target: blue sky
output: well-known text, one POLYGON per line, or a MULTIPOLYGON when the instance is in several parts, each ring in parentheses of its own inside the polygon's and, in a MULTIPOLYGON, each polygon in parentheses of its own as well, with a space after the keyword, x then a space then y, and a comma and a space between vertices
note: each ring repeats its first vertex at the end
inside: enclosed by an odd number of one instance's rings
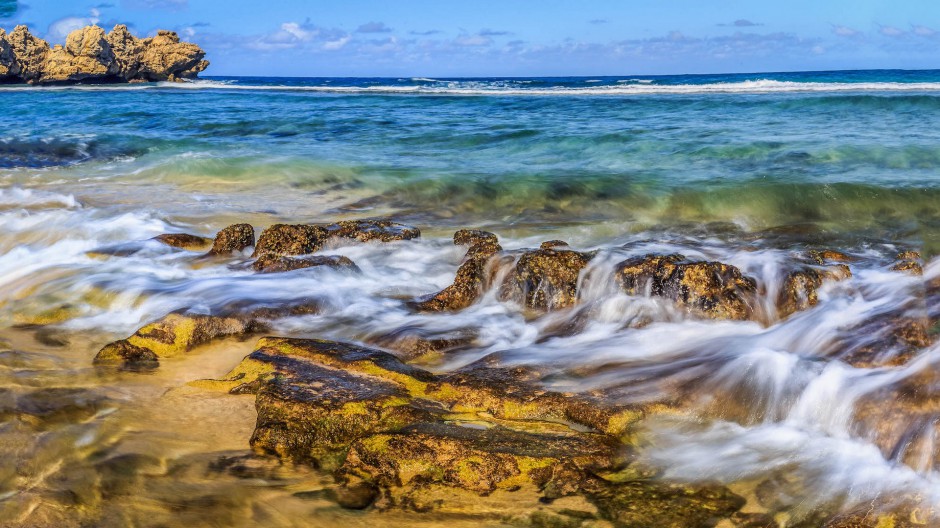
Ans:
POLYGON ((7 29, 24 22, 39 36, 60 43, 70 29, 94 22, 108 29, 116 23, 127 23, 137 35, 153 34, 157 28, 173 29, 205 48, 212 65, 205 75, 359 76, 469 76, 610 75, 784 71, 881 68, 927 69, 940 68, 940 4, 935 0, 792 0, 773 2, 757 0, 384 0, 265 0, 77 0, 0 0, 0 27, 7 29))

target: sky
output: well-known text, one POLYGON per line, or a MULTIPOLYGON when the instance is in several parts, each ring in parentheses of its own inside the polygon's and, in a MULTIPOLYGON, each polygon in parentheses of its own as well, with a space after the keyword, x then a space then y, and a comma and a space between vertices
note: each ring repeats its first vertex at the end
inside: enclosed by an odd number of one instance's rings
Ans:
POLYGON ((424 76, 431 77, 620 75, 797 71, 855 69, 940 69, 940 2, 934 0, 506 0, 111 0, 0 0, 0 29, 26 23, 36 35, 59 44, 72 29, 93 23, 109 29, 116 23, 126 23, 137 36, 153 35, 157 29, 171 29, 204 48, 212 65, 203 76, 346 76, 357 77, 424 76))

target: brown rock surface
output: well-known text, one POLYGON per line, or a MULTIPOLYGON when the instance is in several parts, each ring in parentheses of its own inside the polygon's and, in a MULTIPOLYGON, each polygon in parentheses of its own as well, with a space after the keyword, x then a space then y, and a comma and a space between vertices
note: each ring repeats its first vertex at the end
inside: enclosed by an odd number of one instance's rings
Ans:
POLYGON ((18 78, 25 82, 31 83, 37 81, 41 76, 44 69, 44 62, 50 50, 47 42, 32 35, 26 26, 18 25, 8 36, 9 41, 19 69, 18 78))
POLYGON ((474 303, 484 291, 490 287, 493 273, 489 265, 490 260, 502 250, 495 235, 486 231, 474 230, 460 230, 454 234, 454 245, 468 245, 469 247, 462 263, 458 269, 453 283, 442 291, 420 298, 410 304, 419 311, 453 311, 465 308, 474 303))
POLYGON ((313 253, 321 249, 327 241, 333 238, 356 240, 366 242, 375 240, 385 242, 400 240, 408 240, 420 237, 420 232, 417 228, 384 220, 357 220, 353 221, 345 221, 329 224, 290 225, 286 224, 276 224, 269 227, 262 232, 252 256, 256 258, 265 254, 295 256, 313 253))
POLYGON ((650 255, 621 262, 617 267, 616 276, 623 290, 629 295, 649 295, 671 299, 680 307, 702 316, 715 319, 747 320, 753 316, 753 301, 757 290, 755 280, 744 275, 736 267, 719 262, 687 261, 683 255, 671 255, 661 256, 650 255))
POLYGON ((318 340, 267 338, 225 380, 197 382, 203 386, 256 395, 258 418, 250 443, 256 451, 333 471, 340 485, 335 499, 350 508, 399 508, 421 511, 472 507, 483 497, 525 489, 547 504, 566 497, 582 497, 589 510, 578 518, 606 519, 618 526, 713 526, 726 519, 735 527, 744 499, 720 486, 674 484, 646 479, 644 470, 632 466, 632 449, 628 443, 631 427, 651 409, 619 405, 591 396, 546 391, 537 384, 538 373, 524 369, 499 367, 495 361, 484 361, 452 374, 436 375, 405 364, 388 353, 348 344, 318 340))
POLYGON ((20 71, 19 65, 16 60, 13 49, 5 30, 0 27, 0 82, 8 81, 16 78, 20 71))
POLYGON ((0 81, 36 84, 64 84, 80 82, 113 83, 177 80, 194 77, 208 66, 204 51, 194 44, 181 42, 175 32, 159 31, 156 37, 140 40, 131 35, 125 25, 117 25, 108 35, 98 26, 89 26, 76 30, 69 34, 65 43, 52 48, 44 41, 33 36, 25 26, 18 26, 8 35, 0 34, 0 81))
POLYGON ((47 55, 43 65, 42 74, 37 82, 47 84, 83 81, 87 79, 105 79, 118 73, 119 69, 115 63, 115 57, 106 39, 104 30, 96 26, 90 26, 71 32, 67 37, 65 48, 57 45, 47 55))
POLYGON ((593 255, 570 250, 552 249, 557 246, 553 242, 550 248, 525 252, 518 260, 512 272, 502 285, 500 291, 500 299, 513 300, 529 308, 540 310, 552 310, 573 306, 578 300, 578 283, 581 271, 586 268, 593 255))
POLYGON ((242 251, 255 245, 254 229, 250 224, 242 223, 228 226, 217 233, 211 249, 209 253, 213 255, 223 255, 242 251))
POLYGON ((212 240, 207 238, 185 233, 170 233, 158 235, 152 239, 169 246, 189 250, 203 250, 212 244, 212 240))
POLYGON ((136 79, 140 69, 141 57, 144 50, 144 45, 142 41, 131 34, 126 25, 120 24, 115 26, 108 34, 106 39, 114 55, 114 60, 119 72, 120 76, 125 79, 136 79))
POLYGON ((806 267, 790 272, 785 279, 777 300, 778 312, 781 318, 783 318, 816 305, 818 301, 817 290, 827 281, 835 282, 850 278, 852 274, 848 266, 843 264, 823 268, 811 267, 806 267))
POLYGON ((327 267, 335 269, 343 269, 356 272, 360 271, 358 267, 349 257, 330 255, 324 256, 320 255, 301 257, 291 257, 267 254, 257 259, 253 264, 253 268, 257 271, 263 273, 274 273, 314 267, 327 267))
POLYGON ((138 77, 148 81, 163 81, 194 77, 208 66, 208 62, 203 60, 206 53, 196 45, 191 43, 181 42, 176 32, 159 30, 157 36, 142 40, 144 50, 140 56, 140 66, 138 77))

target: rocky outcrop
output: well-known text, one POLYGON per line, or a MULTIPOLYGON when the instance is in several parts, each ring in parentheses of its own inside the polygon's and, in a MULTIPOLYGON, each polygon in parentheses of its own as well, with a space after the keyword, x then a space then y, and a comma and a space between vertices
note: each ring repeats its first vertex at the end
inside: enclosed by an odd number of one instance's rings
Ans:
POLYGON ((49 50, 49 46, 47 42, 32 35, 25 26, 16 26, 8 36, 17 69, 16 80, 22 82, 34 83, 41 78, 44 68, 44 62, 49 50))
POLYGON ((845 263, 832 266, 824 267, 806 267, 792 271, 786 276, 777 300, 778 312, 781 318, 783 318, 816 305, 818 301, 818 289, 826 282, 836 282, 852 277, 851 269, 845 263))
POLYGON ((0 81, 5 81, 9 79, 16 78, 20 71, 12 46, 5 31, 0 27, 0 81))
POLYGON ((95 25, 71 32, 68 36, 65 47, 57 45, 47 53, 42 68, 42 76, 38 79, 38 83, 63 83, 84 81, 90 79, 106 79, 115 75, 118 71, 110 46, 105 39, 105 31, 95 25))
POLYGON ((469 246, 463 261, 458 269, 453 283, 439 292, 421 298, 411 303, 412 307, 420 311, 453 311, 465 308, 473 304, 492 282, 492 273, 488 264, 491 258, 498 254, 502 249, 495 234, 478 230, 460 230, 453 236, 454 244, 459 246, 464 245, 469 246))
POLYGON ((526 252, 518 259, 512 272, 501 287, 499 294, 501 299, 514 301, 528 308, 543 311, 571 307, 577 302, 580 273, 587 267, 593 255, 570 250, 558 249, 557 241, 553 241, 542 245, 540 249, 526 252))
POLYGON ((192 251, 204 250, 212 244, 214 240, 195 235, 184 233, 169 233, 158 235, 152 239, 169 246, 192 251))
POLYGON ((894 271, 898 271, 917 276, 923 275, 922 258, 919 252, 913 251, 905 251, 897 254, 895 264, 890 268, 894 271))
POLYGON ((412 239, 420 237, 420 229, 386 220, 356 220, 354 221, 343 221, 330 224, 300 224, 296 225, 276 224, 269 227, 262 232, 252 256, 256 258, 266 255, 295 256, 310 254, 320 250, 332 238, 352 240, 363 242, 376 241, 387 242, 412 239))
POLYGON ((716 319, 747 320, 753 316, 753 305, 757 288, 755 280, 742 274, 736 267, 719 262, 687 261, 683 255, 671 255, 661 256, 650 255, 625 261, 617 266, 616 277, 623 291, 630 295, 646 295, 666 298, 675 302, 677 306, 701 316, 716 319))
POLYGON ((139 329, 132 336, 108 344, 101 349, 94 358, 96 364, 113 364, 135 368, 156 366, 161 358, 174 357, 215 341, 227 338, 242 338, 267 330, 269 321, 287 316, 304 315, 319 312, 319 305, 309 301, 296 301, 275 307, 261 306, 233 307, 217 315, 196 314, 184 312, 172 313, 139 329))
POLYGON ((76 30, 69 34, 64 45, 56 45, 51 48, 47 42, 32 35, 25 26, 17 26, 8 36, 0 29, 0 81, 8 83, 51 84, 90 83, 112 83, 174 81, 195 77, 210 64, 204 60, 205 52, 195 44, 182 42, 174 31, 161 31, 153 38, 139 39, 130 34, 125 25, 118 25, 109 33, 94 25, 76 30))
POLYGON ((356 272, 361 271, 352 260, 347 257, 331 255, 324 256, 320 255, 301 257, 290 257, 275 255, 265 254, 254 262, 253 267, 256 271, 263 273, 272 273, 283 272, 314 267, 326 267, 339 270, 346 270, 356 272))
POLYGON ((663 407, 616 404, 598 397, 547 391, 536 383, 541 373, 485 360, 448 374, 436 375, 404 363, 385 352, 333 341, 274 338, 264 338, 253 352, 223 380, 195 382, 199 386, 256 395, 257 423, 250 442, 255 451, 334 472, 340 489, 335 494, 340 505, 351 508, 407 509, 421 511, 456 508, 455 504, 472 505, 491 495, 525 489, 538 494, 543 505, 568 497, 580 497, 587 508, 582 518, 610 521, 619 526, 714 526, 726 518, 731 526, 742 526, 735 517, 746 501, 722 486, 677 484, 648 479, 648 472, 633 465, 631 430, 642 417, 663 407))
POLYGON ((174 313, 141 328, 133 335, 128 338, 111 343, 102 348, 95 357, 96 363, 127 363, 154 362, 163 357, 173 357, 216 339, 227 337, 247 335, 265 328, 260 322, 248 317, 221 317, 197 314, 182 314, 174 313))
POLYGON ((150 81, 174 81, 194 78, 208 67, 209 63, 203 59, 205 54, 196 44, 181 42, 176 32, 160 30, 157 36, 143 40, 144 50, 140 59, 140 68, 138 76, 150 81))
POLYGON ((255 245, 254 227, 246 223, 241 223, 228 226, 217 233, 210 251, 210 255, 224 255, 242 251, 255 245))

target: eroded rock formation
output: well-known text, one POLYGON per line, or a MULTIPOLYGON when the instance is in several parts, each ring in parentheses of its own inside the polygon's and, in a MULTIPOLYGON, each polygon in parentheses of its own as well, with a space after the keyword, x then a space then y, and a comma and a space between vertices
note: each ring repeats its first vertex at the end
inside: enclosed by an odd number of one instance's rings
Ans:
POLYGON ((117 25, 109 34, 96 25, 75 30, 67 36, 65 44, 51 47, 47 42, 32 35, 26 26, 20 25, 8 34, 0 29, 0 82, 7 83, 49 84, 92 83, 116 83, 170 81, 194 78, 210 64, 204 60, 205 52, 197 45, 181 41, 175 32, 162 30, 154 37, 142 39, 135 38, 124 25, 117 25))

